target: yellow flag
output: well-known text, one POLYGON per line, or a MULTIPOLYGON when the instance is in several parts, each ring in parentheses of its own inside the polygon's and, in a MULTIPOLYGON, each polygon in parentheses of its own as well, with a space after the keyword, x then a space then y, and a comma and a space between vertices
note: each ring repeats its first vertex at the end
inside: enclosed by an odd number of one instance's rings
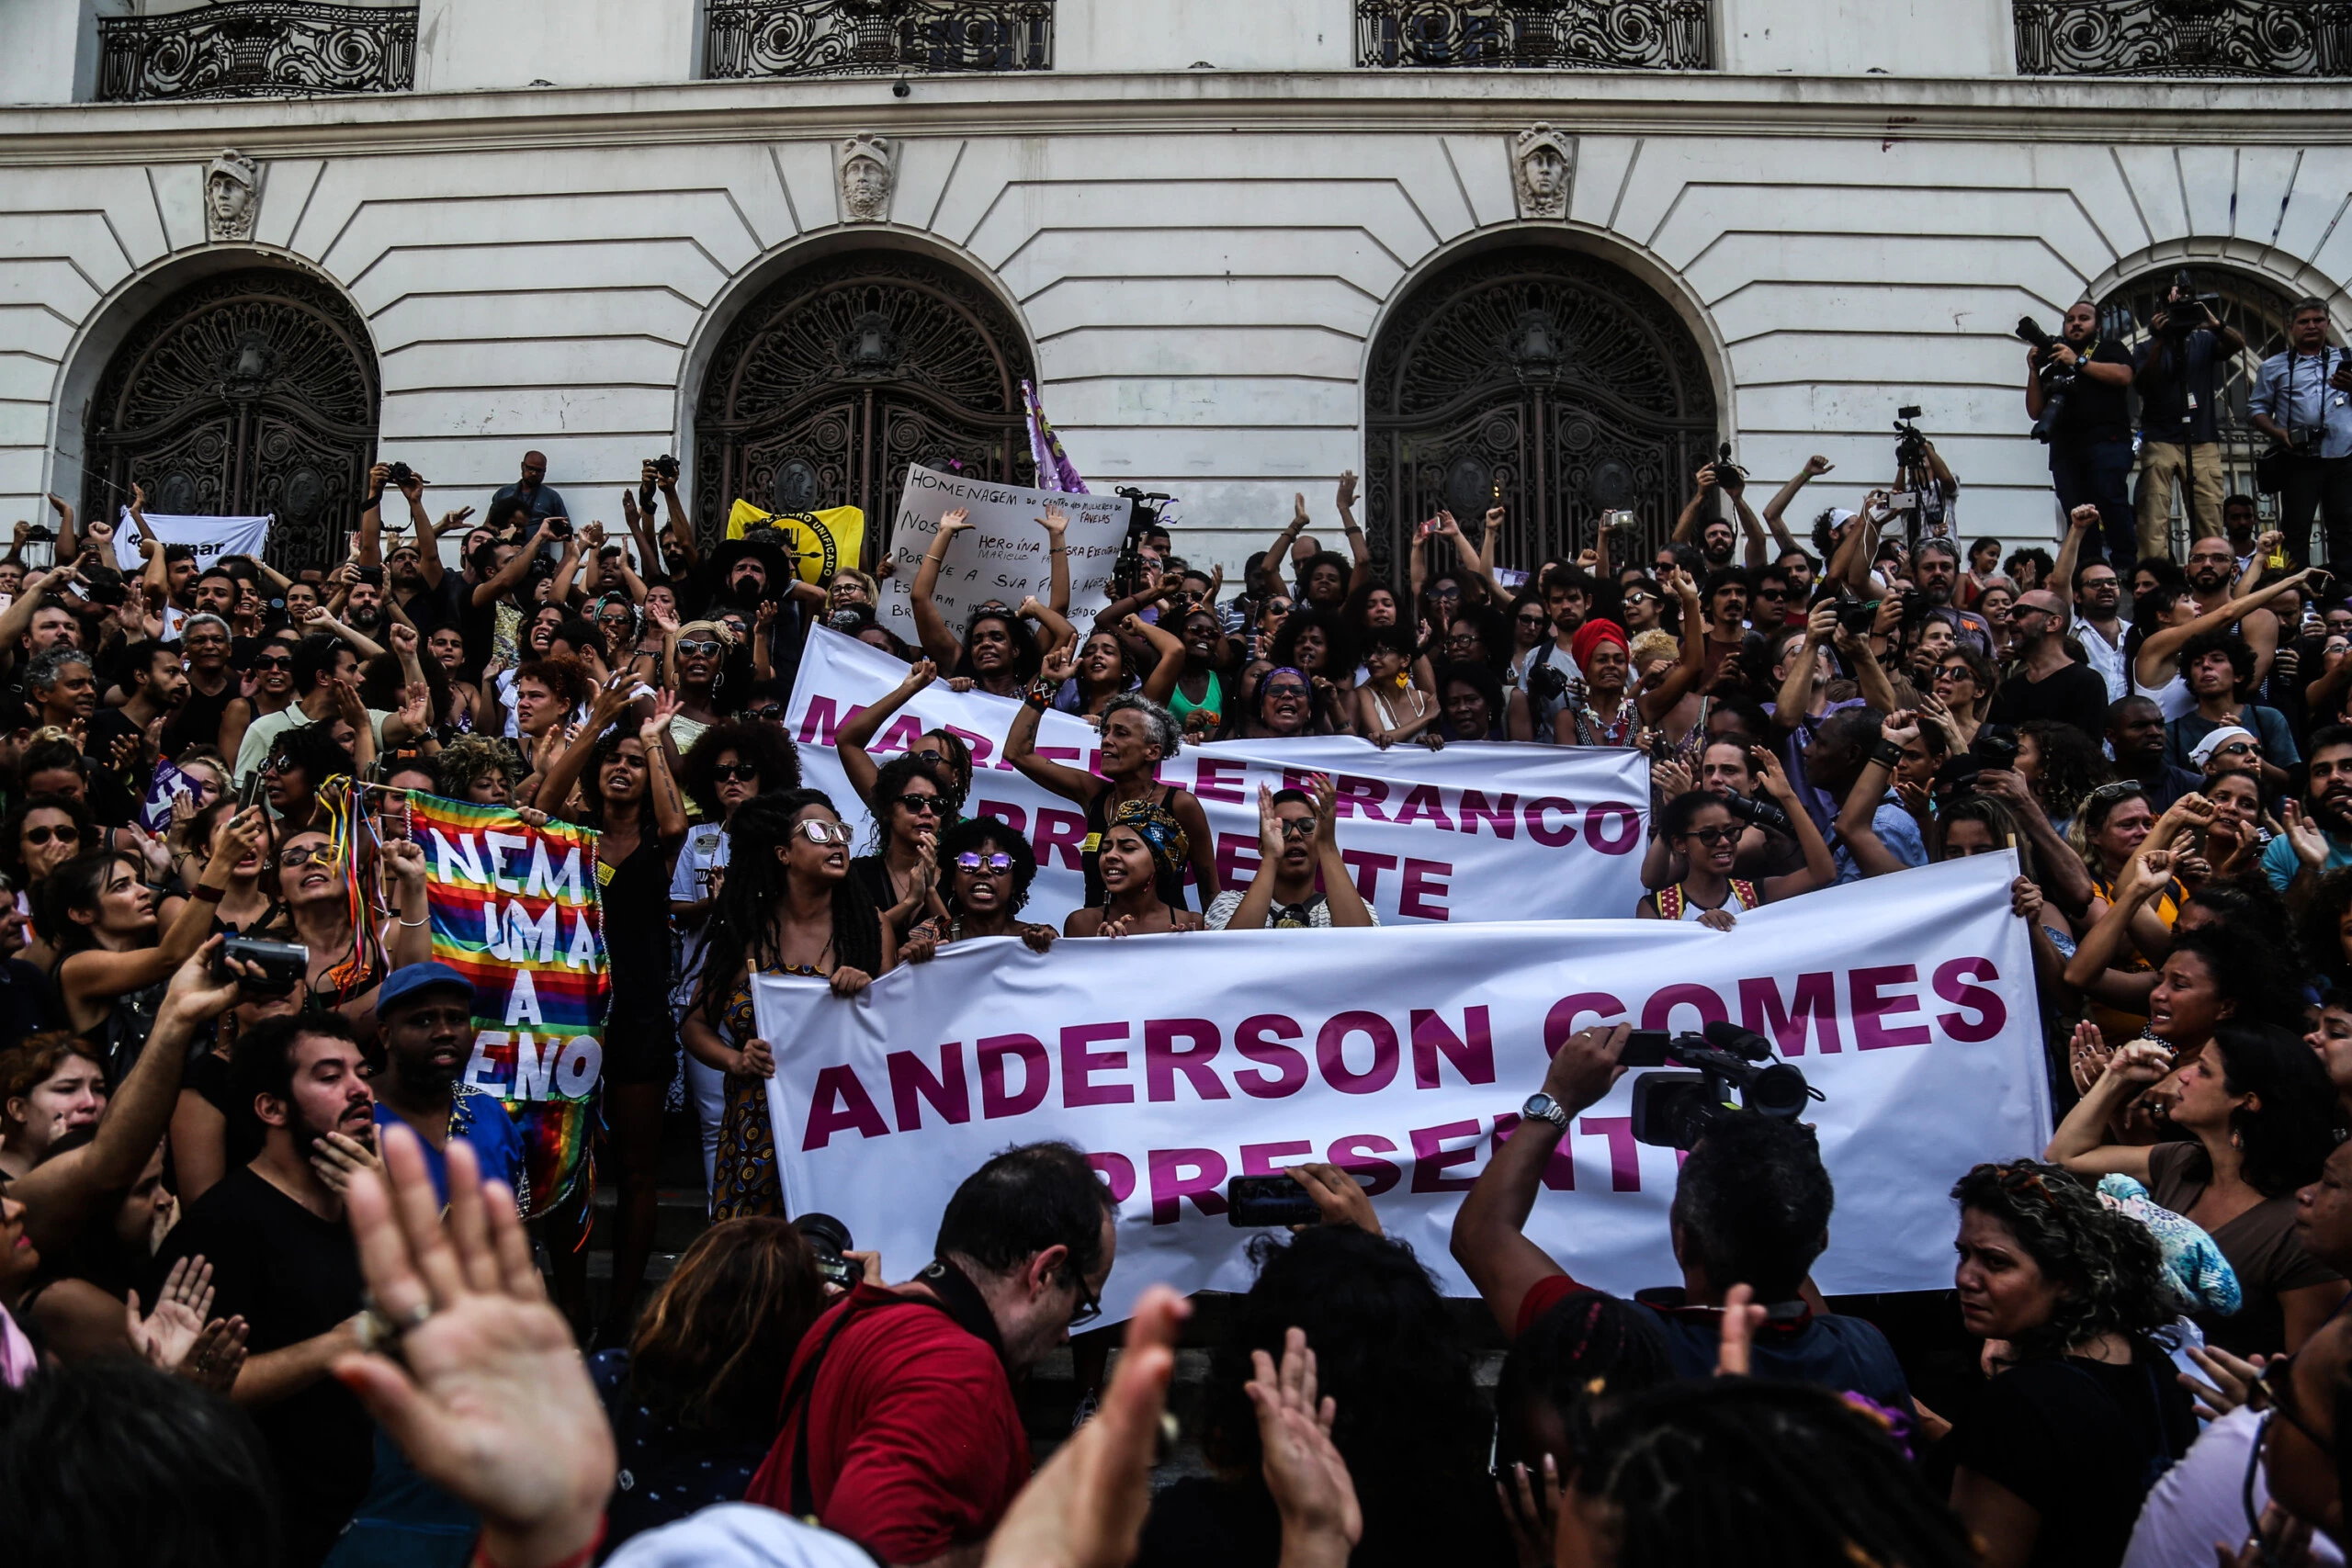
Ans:
POLYGON ((797 557, 797 575, 801 581, 822 585, 839 570, 859 568, 863 542, 864 516, 860 508, 846 506, 795 514, 770 514, 740 499, 734 502, 728 520, 726 536, 730 539, 742 538, 751 527, 763 524, 772 525, 784 534, 797 557))

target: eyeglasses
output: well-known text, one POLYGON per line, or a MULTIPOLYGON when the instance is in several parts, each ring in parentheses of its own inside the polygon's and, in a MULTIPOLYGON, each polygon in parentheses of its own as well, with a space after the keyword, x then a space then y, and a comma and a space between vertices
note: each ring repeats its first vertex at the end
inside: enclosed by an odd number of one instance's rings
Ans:
POLYGON ((298 847, 280 850, 277 862, 281 867, 300 867, 312 863, 330 867, 338 860, 332 844, 298 847))
POLYGON ((839 822, 831 822, 820 819, 807 819, 797 825, 800 836, 817 845, 830 847, 847 845, 851 840, 850 829, 839 822))
POLYGON ((1522 615, 1518 617, 1517 624, 1521 626, 1542 628, 1549 624, 1549 615, 1540 614, 1532 615, 1522 615))
POLYGON ((724 645, 717 639, 691 639, 680 641, 676 646, 678 654, 690 656, 719 653, 724 645))
POLYGON ((1313 836, 1317 825, 1317 818, 1283 818, 1277 820, 1283 838, 1307 838, 1313 836))
POLYGON ((1688 830, 1684 837, 1696 840, 1711 849, 1727 840, 1736 840, 1740 830, 1736 826, 1726 825, 1688 830))
POLYGON ((1008 870, 1012 863, 1010 855, 1001 852, 984 855, 975 852, 965 852, 957 856, 956 863, 960 869, 975 873, 984 868, 996 871, 1008 870))
POLYGON ((910 792, 894 797, 892 803, 912 813, 938 816, 941 809, 941 800, 936 795, 926 795, 910 792))
POLYGON ((944 765, 948 761, 946 756, 940 749, 933 748, 911 753, 916 759, 936 765, 944 765))
POLYGON ((1461 597, 1459 588, 1450 587, 1430 590, 1430 596, 1434 599, 1442 600, 1457 600, 1461 597))
POLYGON ((756 764, 745 762, 714 764, 712 775, 715 782, 755 782, 761 777, 756 764))
POLYGON ((1073 1331, 1096 1320, 1102 1314, 1102 1301, 1082 1277, 1073 1271, 1070 1276, 1072 1287, 1080 1299, 1069 1320, 1069 1328, 1073 1331))
POLYGON ((254 660, 254 667, 257 670, 268 670, 272 669, 291 670, 294 661, 291 657, 279 655, 260 655, 254 660))
POLYGON ((24 842, 36 846, 47 845, 53 838, 60 843, 71 844, 79 842, 82 835, 78 827, 69 824, 52 828, 46 825, 28 828, 23 830, 24 842))

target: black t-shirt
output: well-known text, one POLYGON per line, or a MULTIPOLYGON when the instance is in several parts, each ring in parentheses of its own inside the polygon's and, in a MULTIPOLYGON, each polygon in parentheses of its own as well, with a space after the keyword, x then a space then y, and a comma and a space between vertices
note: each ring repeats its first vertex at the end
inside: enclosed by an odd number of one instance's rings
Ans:
MULTIPOLYGON (((250 1326, 248 1348, 253 1356, 281 1349, 327 1332, 360 1310, 363 1283, 353 1237, 345 1224, 321 1218, 243 1166, 232 1172, 190 1207, 154 1260, 153 1290, 179 1258, 201 1254, 213 1267, 215 1315, 243 1315, 250 1326)), ((373 1425, 353 1394, 329 1376, 282 1401, 250 1410, 276 1461, 288 1564, 313 1564, 322 1560, 365 1493, 372 1472, 373 1425)))
POLYGON ((13 1047, 32 1032, 67 1026, 49 979, 37 965, 19 957, 0 963, 0 1052, 13 1047))
POLYGON ((1989 714, 1992 721, 2015 726, 2036 720, 2058 720, 2074 726, 2096 741, 2104 735, 2109 699, 2105 680, 2086 664, 2068 663, 2039 682, 2030 680, 2021 668, 2004 679, 1989 714))
POLYGON ((415 625, 422 637, 443 625, 461 626, 465 602, 470 592, 470 585, 462 582, 460 572, 445 569, 439 586, 435 588, 424 588, 401 602, 401 608, 415 625))
MULTIPOLYGON (((2064 398, 2064 407, 2052 424, 2052 434, 2071 444, 2086 444, 2130 439, 2129 383, 2114 384, 2098 379, 2085 370, 2079 371, 2064 398)), ((2101 336, 2085 357, 2093 364, 2132 366, 2132 355, 2120 345, 2101 336)))
POLYGON ((102 769, 112 770, 115 747, 122 738, 128 737, 135 740, 141 737, 141 727, 125 715, 122 708, 100 705, 93 713, 86 726, 85 751, 102 769))
POLYGON ((2174 1364, 2155 1346, 2135 1338, 2132 1363, 2113 1365, 2074 1358, 2029 1361, 1994 1378, 1958 1420, 1945 1445, 1953 1462, 2004 1486, 2040 1513, 2041 1526, 2029 1563, 2031 1568, 2112 1568, 2120 1562, 2149 1487, 2171 1461, 2185 1453, 2198 1433, 2189 1396, 2176 1380, 2174 1364))
POLYGON ((190 745, 217 746, 227 706, 240 694, 240 682, 232 677, 224 679, 220 693, 208 697, 191 682, 185 701, 166 719, 162 739, 162 754, 167 758, 175 758, 190 745))
POLYGON ((670 874, 665 852, 658 838, 649 830, 630 854, 616 867, 599 866, 603 921, 612 987, 609 1030, 629 1022, 647 1023, 666 1032, 671 1021, 668 998, 672 982, 672 953, 668 922, 670 874))
POLYGON ((2199 327, 2165 344, 2152 339, 2134 354, 2135 374, 2163 347, 2166 367, 2155 386, 2140 385, 2141 428, 2147 440, 2172 443, 2209 443, 2217 440, 2214 350, 2219 340, 2213 332, 2199 327))

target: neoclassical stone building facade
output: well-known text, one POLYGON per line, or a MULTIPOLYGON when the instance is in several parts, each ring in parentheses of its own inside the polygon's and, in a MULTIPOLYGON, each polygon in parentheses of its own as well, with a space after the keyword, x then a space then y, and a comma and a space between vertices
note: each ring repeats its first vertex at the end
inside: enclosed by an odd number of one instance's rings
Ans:
POLYGON ((1019 383, 1032 378, 1089 483, 1171 492, 1194 553, 1235 565, 1306 498, 1323 518, 1339 473, 1359 471, 1377 537, 1445 506, 1507 505, 1506 561, 1587 544, 1600 512, 1623 505, 1662 528, 1721 442, 1762 479, 1829 456, 1828 500, 1890 476, 1895 409, 1912 402, 1964 480, 1964 531, 2047 538, 2053 513, 2021 406, 2017 320, 2094 297, 2127 338, 2172 272, 2187 265, 2261 344, 2296 296, 2320 295, 2351 325, 2352 41, 2335 11, 2293 0, 424 0, 418 6, 9 0, 0 21, 0 509, 32 516, 45 490, 108 508, 135 478, 169 511, 277 513, 288 559, 335 553, 372 457, 402 457, 430 479, 436 509, 481 503, 535 446, 577 512, 612 521, 642 457, 676 453, 697 518, 713 525, 729 502, 863 505, 880 526, 908 460, 1026 479, 1019 383))

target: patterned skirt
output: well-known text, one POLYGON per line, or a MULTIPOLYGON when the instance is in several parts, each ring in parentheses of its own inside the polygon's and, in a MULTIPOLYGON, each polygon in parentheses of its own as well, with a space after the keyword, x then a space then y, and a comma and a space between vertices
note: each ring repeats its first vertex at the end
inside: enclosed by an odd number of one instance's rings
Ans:
MULTIPOLYGON (((751 1216, 788 1217, 781 1193, 775 1137, 764 1078, 729 1075, 725 1081, 725 1106, 718 1140, 711 1211, 714 1221, 751 1216)), ((729 1045, 737 1048, 756 1036, 756 1022, 748 982, 730 997, 718 1031, 729 1045)), ((815 976, 816 970, 793 964, 783 972, 815 976)))

